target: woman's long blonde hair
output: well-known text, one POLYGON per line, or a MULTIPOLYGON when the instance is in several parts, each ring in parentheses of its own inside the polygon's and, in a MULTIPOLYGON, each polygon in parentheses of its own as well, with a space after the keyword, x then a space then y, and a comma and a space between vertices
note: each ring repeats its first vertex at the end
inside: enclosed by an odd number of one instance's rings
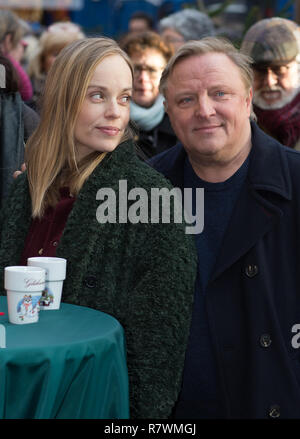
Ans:
MULTIPOLYGON (((74 135, 74 130, 77 118, 93 73, 97 65, 105 58, 112 55, 120 55, 127 63, 133 75, 133 70, 130 60, 114 40, 104 38, 88 38, 77 41, 64 48, 57 57, 47 76, 40 124, 27 143, 25 156, 28 175, 29 186, 32 203, 32 217, 42 217, 46 207, 55 205, 59 199, 59 188, 66 183, 73 194, 77 194, 86 180, 104 157, 105 153, 94 152, 85 157, 81 162, 77 163, 74 135)), ((125 131, 122 141, 131 137, 129 128, 125 131)))

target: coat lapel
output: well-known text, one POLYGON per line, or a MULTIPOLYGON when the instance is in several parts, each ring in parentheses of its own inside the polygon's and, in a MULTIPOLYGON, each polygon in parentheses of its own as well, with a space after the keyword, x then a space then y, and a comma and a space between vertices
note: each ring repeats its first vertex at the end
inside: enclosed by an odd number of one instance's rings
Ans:
POLYGON ((264 234, 268 232, 280 218, 282 214, 281 209, 267 203, 266 204, 264 199, 250 193, 248 188, 244 185, 235 209, 233 213, 228 227, 225 233, 222 245, 219 253, 217 259, 213 275, 212 280, 219 276, 224 271, 238 260, 242 256, 246 254, 264 234))
POLYGON ((270 230, 279 222, 283 213, 282 204, 288 200, 292 200, 292 193, 289 169, 286 156, 287 152, 284 148, 273 139, 265 135, 256 125, 252 124, 252 149, 250 155, 249 174, 237 202, 224 237, 211 280, 213 280, 245 254, 270 230))

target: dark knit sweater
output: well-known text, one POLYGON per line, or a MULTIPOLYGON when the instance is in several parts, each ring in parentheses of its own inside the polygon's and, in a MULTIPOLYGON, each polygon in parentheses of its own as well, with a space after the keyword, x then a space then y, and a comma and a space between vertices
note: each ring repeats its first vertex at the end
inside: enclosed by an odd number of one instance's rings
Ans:
MULTIPOLYGON (((137 158, 131 141, 118 146, 115 151, 107 155, 86 182, 79 193, 67 221, 56 255, 67 259, 67 277, 64 283, 62 301, 83 306, 91 307, 113 315, 122 325, 125 330, 130 391, 130 409, 132 418, 168 418, 176 401, 180 388, 186 347, 190 324, 196 269, 196 253, 194 243, 190 236, 185 234, 183 224, 111 223, 99 224, 96 219, 96 211, 100 203, 95 197, 99 188, 112 188, 118 197, 119 180, 127 180, 128 192, 134 187, 143 187, 149 195, 151 187, 171 187, 167 180, 137 158)), ((15 180, 7 203, 1 213, 0 269, 2 286, 4 266, 19 264, 31 219, 31 207, 26 172, 15 180)))

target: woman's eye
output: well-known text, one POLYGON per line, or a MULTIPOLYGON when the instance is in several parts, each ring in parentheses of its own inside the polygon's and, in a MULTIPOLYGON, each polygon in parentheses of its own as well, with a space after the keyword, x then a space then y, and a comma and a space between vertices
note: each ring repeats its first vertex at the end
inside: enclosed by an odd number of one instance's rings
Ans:
POLYGON ((131 96, 127 95, 125 97, 124 95, 121 99, 121 102, 124 103, 126 103, 130 102, 131 98, 131 96))
POLYGON ((98 100, 102 99, 103 97, 101 93, 94 93, 92 96, 93 99, 98 100))

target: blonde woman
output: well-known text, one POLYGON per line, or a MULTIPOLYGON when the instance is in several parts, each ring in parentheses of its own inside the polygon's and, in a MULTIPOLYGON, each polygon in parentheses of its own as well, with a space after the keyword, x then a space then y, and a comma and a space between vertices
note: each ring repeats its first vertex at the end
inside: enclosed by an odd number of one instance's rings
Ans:
MULTIPOLYGON (((185 233, 184 224, 173 222, 172 217, 168 223, 145 221, 132 221, 121 215, 121 205, 128 195, 122 192, 126 184, 127 194, 131 189, 140 188, 150 197, 151 188, 171 188, 167 180, 137 158, 128 127, 133 75, 130 60, 114 41, 104 38, 90 38, 72 43, 60 53, 50 71, 46 81, 44 103, 40 124, 26 146, 26 171, 14 181, 10 197, 2 213, 0 256, 1 275, 6 265, 26 264, 27 257, 42 255, 63 257, 68 260, 68 270, 63 292, 63 301, 97 309, 110 314, 119 320, 125 329, 130 390, 130 410, 132 418, 166 418, 170 415, 179 393, 191 315, 196 265, 194 246, 185 233), (106 207, 108 212, 117 199, 115 222, 111 215, 108 222, 102 221, 99 214, 99 193, 101 189, 111 191, 112 197, 106 207)), ((128 208, 133 208, 133 201, 128 200, 128 208)))
POLYGON ((41 36, 34 54, 31 57, 28 67, 28 71, 33 87, 33 96, 31 106, 35 109, 39 111, 46 78, 51 66, 62 49, 74 41, 81 39, 85 36, 79 27, 73 23, 65 22, 60 23, 53 23, 41 36))

